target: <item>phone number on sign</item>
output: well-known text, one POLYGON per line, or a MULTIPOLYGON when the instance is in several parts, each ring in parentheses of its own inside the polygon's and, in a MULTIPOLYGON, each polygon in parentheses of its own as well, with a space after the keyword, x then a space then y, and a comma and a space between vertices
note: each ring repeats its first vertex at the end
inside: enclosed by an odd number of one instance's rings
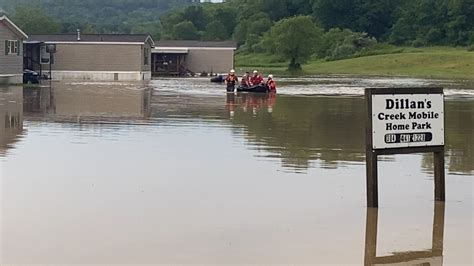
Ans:
POLYGON ((432 133, 405 133, 401 134, 386 134, 385 137, 385 143, 389 144, 400 143, 412 143, 423 142, 427 142, 432 141, 433 137, 432 133))

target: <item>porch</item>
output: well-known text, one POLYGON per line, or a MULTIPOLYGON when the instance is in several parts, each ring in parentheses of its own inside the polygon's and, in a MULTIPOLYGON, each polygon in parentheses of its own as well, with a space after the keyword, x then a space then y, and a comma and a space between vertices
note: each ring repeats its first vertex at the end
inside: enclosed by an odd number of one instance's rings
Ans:
POLYGON ((165 48, 155 48, 152 52, 152 76, 182 76, 186 75, 189 71, 186 65, 186 58, 188 53, 188 49, 182 48, 173 49, 165 48))

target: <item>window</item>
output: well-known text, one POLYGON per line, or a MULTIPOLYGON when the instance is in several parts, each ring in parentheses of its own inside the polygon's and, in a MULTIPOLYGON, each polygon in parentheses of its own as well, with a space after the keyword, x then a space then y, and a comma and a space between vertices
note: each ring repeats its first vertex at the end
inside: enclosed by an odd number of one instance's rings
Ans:
POLYGON ((6 40, 5 43, 5 54, 8 55, 19 55, 19 44, 18 40, 6 40))
POLYGON ((149 48, 145 47, 143 50, 144 55, 143 59, 144 57, 144 65, 148 65, 149 63, 149 48))
POLYGON ((49 64, 50 62, 50 53, 47 52, 47 48, 45 44, 41 45, 40 58, 40 63, 43 64, 49 64))

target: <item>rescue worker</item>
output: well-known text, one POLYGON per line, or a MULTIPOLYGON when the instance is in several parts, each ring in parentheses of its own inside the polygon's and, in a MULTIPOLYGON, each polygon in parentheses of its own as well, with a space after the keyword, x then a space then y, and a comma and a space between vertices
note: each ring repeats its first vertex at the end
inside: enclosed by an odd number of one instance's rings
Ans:
POLYGON ((247 88, 251 86, 250 81, 250 72, 247 71, 242 77, 241 79, 241 83, 240 86, 244 88, 247 88))
POLYGON ((227 86, 227 92, 234 92, 235 88, 235 86, 238 82, 238 78, 235 74, 235 70, 233 68, 229 73, 225 79, 225 82, 227 86))
POLYGON ((267 84, 270 93, 276 93, 276 83, 273 79, 273 75, 271 73, 268 77, 267 81, 266 82, 266 86, 267 84))
POLYGON ((253 72, 253 76, 251 77, 250 82, 251 86, 256 86, 260 85, 265 82, 264 81, 263 77, 260 75, 259 75, 257 70, 254 70, 253 72))

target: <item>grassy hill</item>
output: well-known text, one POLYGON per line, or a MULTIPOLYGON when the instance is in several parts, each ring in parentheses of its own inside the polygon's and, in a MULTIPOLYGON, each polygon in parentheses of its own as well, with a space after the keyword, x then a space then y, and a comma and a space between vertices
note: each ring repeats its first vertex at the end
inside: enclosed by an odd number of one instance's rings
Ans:
MULTIPOLYGON (((334 61, 313 60, 303 66, 303 75, 326 74, 347 74, 401 76, 455 79, 474 79, 474 52, 470 52, 465 48, 437 47, 430 47, 428 48, 399 48, 388 51, 377 51, 381 54, 342 60, 334 61)), ((248 70, 257 68, 266 73, 272 72, 282 75, 291 75, 286 70, 286 63, 280 61, 276 58, 272 56, 256 55, 246 55, 238 54, 236 57, 236 69, 248 70)))

